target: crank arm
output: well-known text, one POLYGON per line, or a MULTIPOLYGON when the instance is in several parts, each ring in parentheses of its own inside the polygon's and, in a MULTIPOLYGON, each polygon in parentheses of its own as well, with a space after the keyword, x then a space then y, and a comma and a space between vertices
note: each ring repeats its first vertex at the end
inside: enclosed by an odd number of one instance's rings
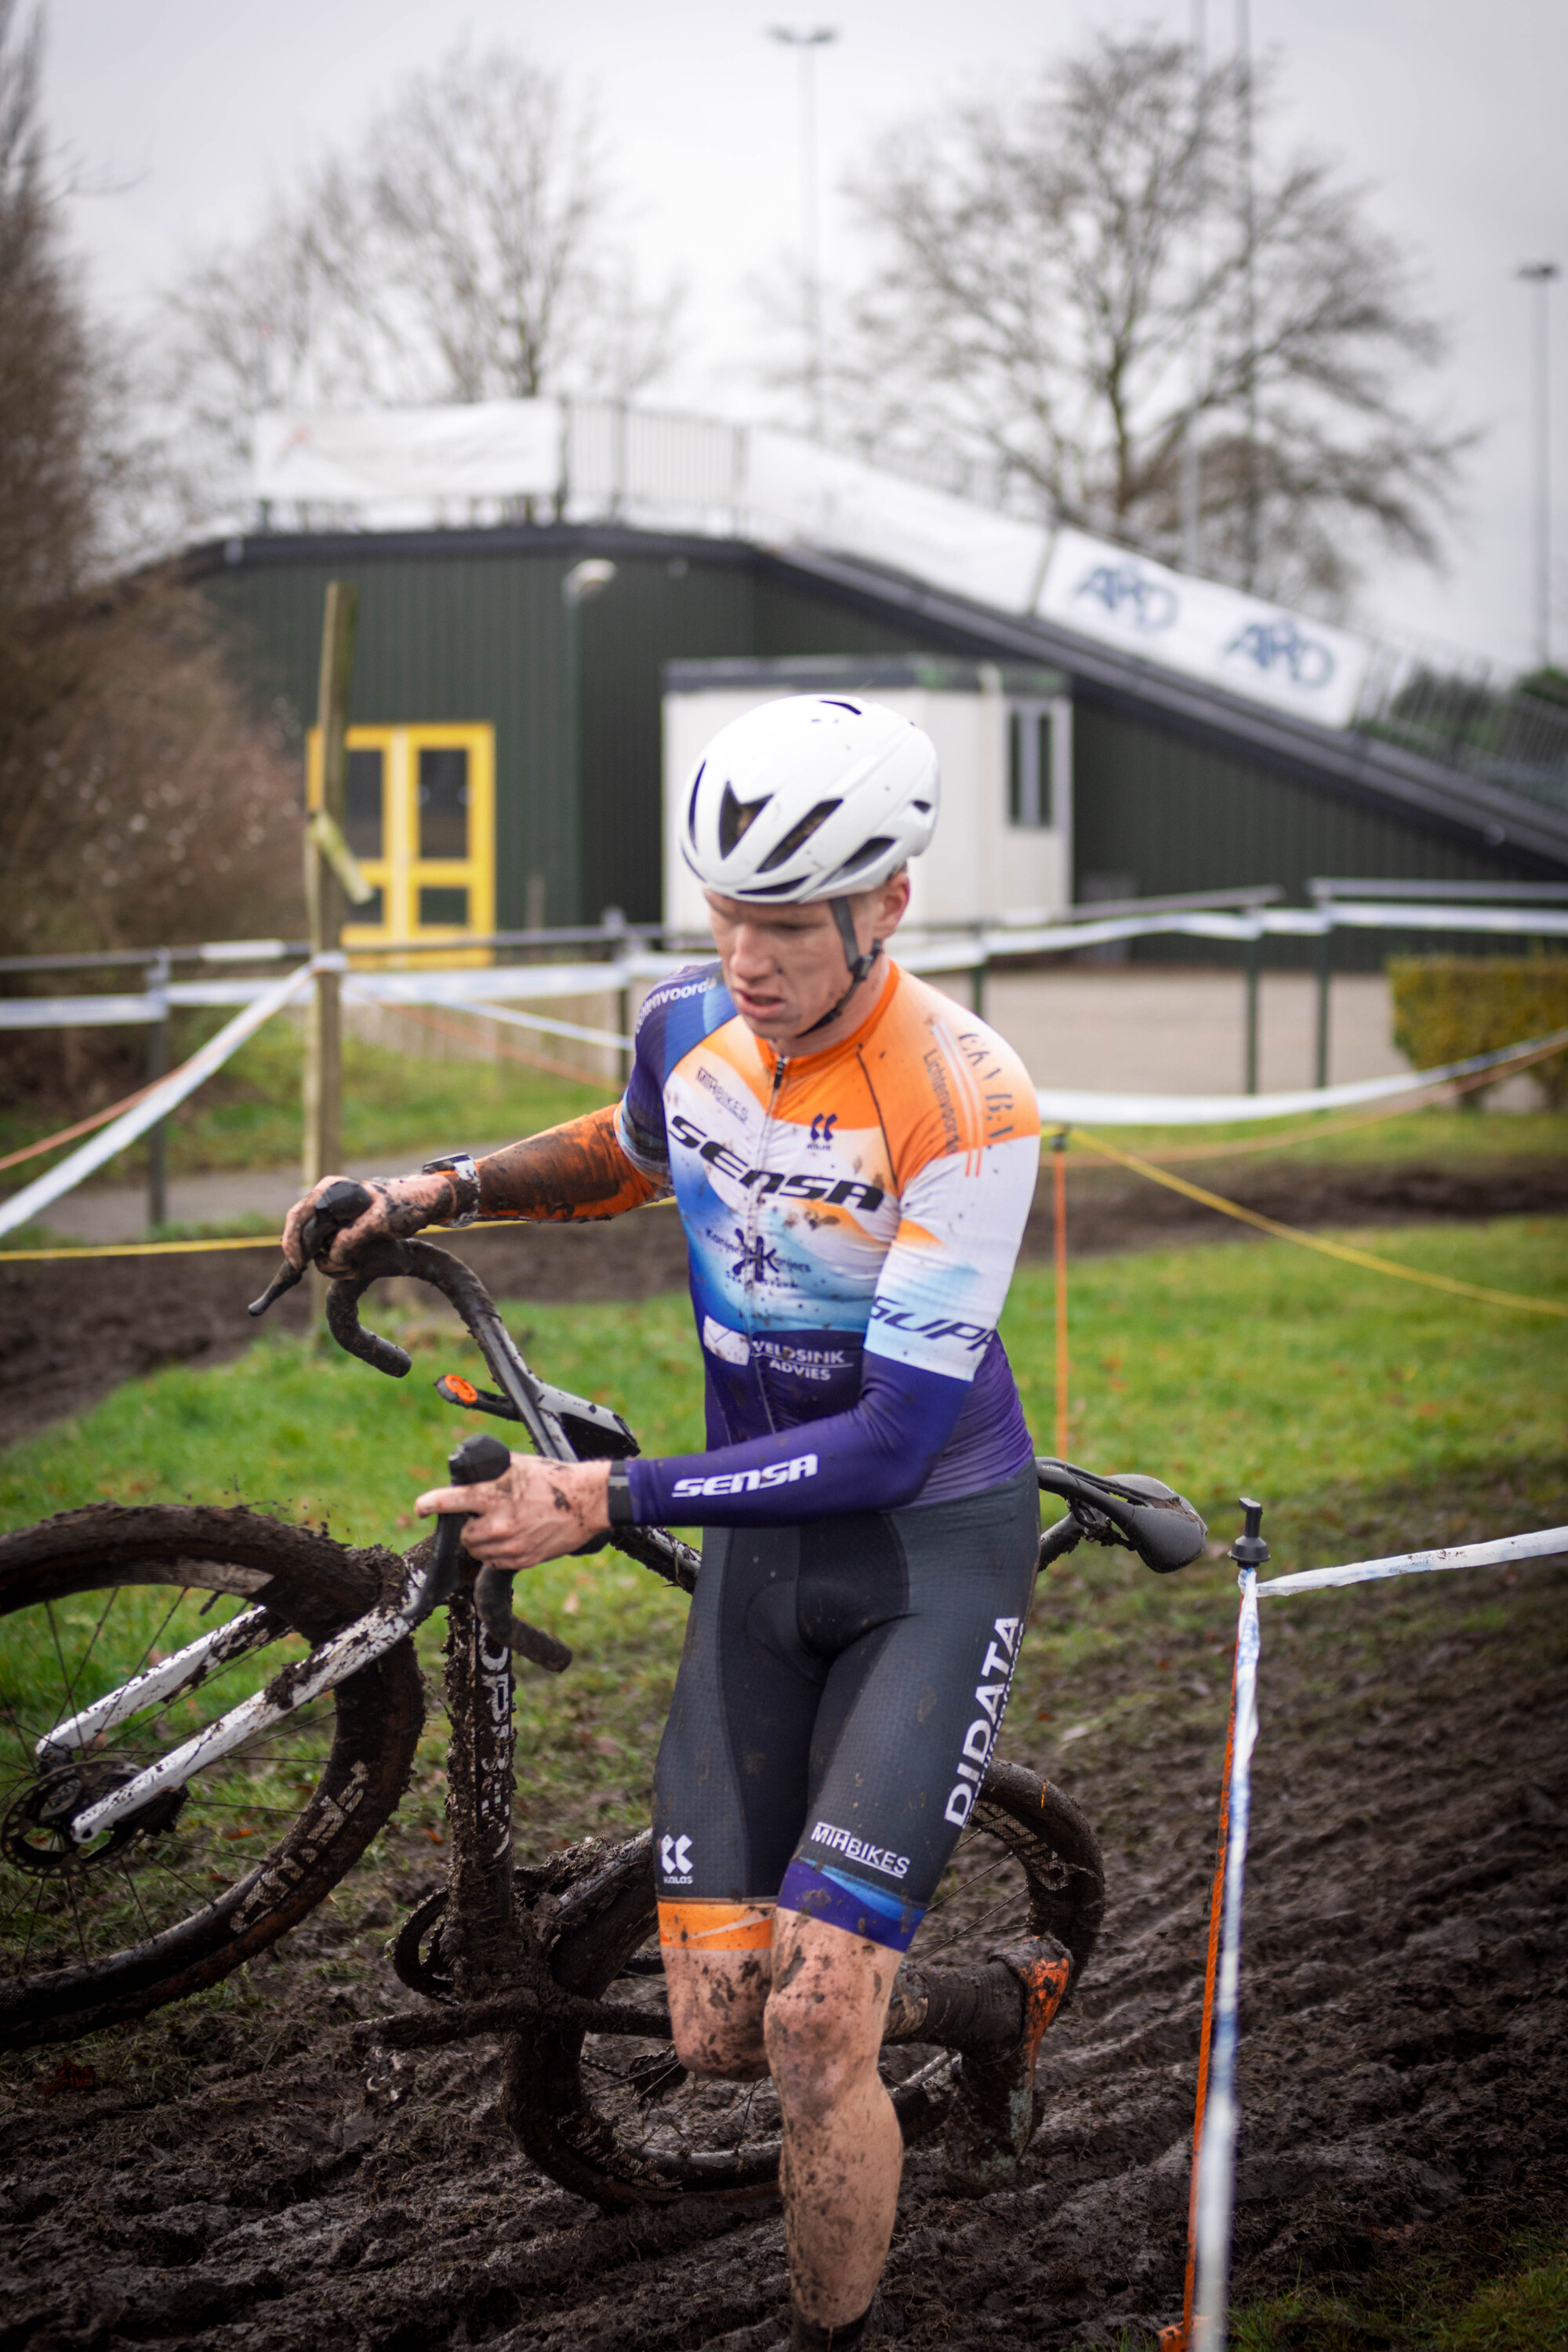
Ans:
POLYGON ((199 1685, 211 1673, 237 1658, 267 1645, 289 1629, 265 1608, 254 1608, 203 1635, 55 1727, 37 1742, 34 1754, 40 1768, 47 1770, 65 1763, 101 1735, 107 1735, 135 1714, 199 1685))

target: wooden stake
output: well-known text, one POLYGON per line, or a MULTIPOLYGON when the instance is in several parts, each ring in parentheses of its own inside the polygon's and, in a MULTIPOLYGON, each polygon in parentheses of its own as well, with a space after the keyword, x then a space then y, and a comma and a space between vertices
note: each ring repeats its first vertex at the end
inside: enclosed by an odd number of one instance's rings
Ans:
MULTIPOLYGON (((320 971, 307 1009, 302 1093, 303 1133, 301 1173, 307 1189, 325 1174, 337 1172, 342 1156, 342 1048, 340 974, 320 971)), ((357 587, 332 581, 326 589, 319 683, 318 724, 321 745, 320 795, 315 801, 341 833, 346 812, 346 737, 358 601, 357 587)), ((305 887, 312 954, 334 953, 340 945, 344 899, 342 883, 312 833, 308 814, 304 839, 305 887)))

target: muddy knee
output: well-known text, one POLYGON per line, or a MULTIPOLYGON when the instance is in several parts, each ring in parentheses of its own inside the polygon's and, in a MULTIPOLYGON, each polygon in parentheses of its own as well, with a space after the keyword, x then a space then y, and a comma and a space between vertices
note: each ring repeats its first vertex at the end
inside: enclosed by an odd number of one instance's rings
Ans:
POLYGON ((689 1952, 673 1953, 667 1948, 665 1955, 672 2030, 677 2056, 691 2074, 721 2079, 749 2080, 767 2071, 761 2022, 770 1978, 766 1953, 699 1955, 689 1952))

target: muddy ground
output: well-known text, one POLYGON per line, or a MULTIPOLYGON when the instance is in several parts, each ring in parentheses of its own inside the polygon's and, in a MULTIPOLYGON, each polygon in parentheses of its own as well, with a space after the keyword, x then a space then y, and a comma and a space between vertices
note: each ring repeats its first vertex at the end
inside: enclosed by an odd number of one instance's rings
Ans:
MULTIPOLYGON (((1247 1912, 1236 2295, 1245 2304, 1338 2279, 1362 2305, 1396 2302, 1439 2276, 1456 2301, 1518 2257, 1519 2232, 1562 2231, 1568 2210, 1568 1651, 1562 1563, 1266 1604, 1256 1815, 1247 1912)), ((530 2170, 497 2122, 491 2048, 418 2055, 395 2076, 353 2054, 352 2021, 389 2005, 384 1948, 396 1902, 431 1875, 412 1838, 293 1937, 235 1993, 67 2053, 35 2052, 0 2074, 0 2351, 418 2352, 483 2344, 497 2352, 641 2352, 782 2345, 785 2280, 778 2215, 692 2200, 632 2220, 605 2218, 530 2170)), ((1110 1905, 1098 1958, 1041 2054, 1045 2119, 1014 2189, 973 2202, 944 2195, 934 2152, 911 2154, 883 2303, 887 2338, 910 2347, 1142 2346, 1179 2307, 1203 1943, 1223 1733, 1230 1602, 1216 1582, 1213 1639, 1131 1641, 1053 1693, 1026 1655, 1004 1745, 1051 1774, 1092 1812, 1106 1845, 1110 1905)), ((1399 1529, 1412 1545, 1568 1520, 1568 1462, 1470 1477, 1443 1494, 1385 1495, 1309 1534, 1317 1556, 1363 1557, 1399 1529)), ((1089 1582, 1068 1572, 1036 1602, 1047 1627, 1092 1604, 1089 1582)), ((1376 2329, 1334 2342, 1387 2346, 1376 2329)))
MULTIPOLYGON (((171 1361, 220 1360, 239 1351, 256 1333, 244 1307, 263 1287, 277 1262, 267 1246, 212 1255, 0 1265, 0 1445, 93 1404, 120 1382, 171 1361)), ((1183 1168, 1193 1180, 1283 1222, 1309 1227, 1374 1225, 1568 1211, 1568 1165, 1525 1159, 1474 1168, 1285 1165, 1232 1161, 1183 1168)), ((687 1263, 678 1219, 660 1209, 598 1226, 499 1229, 443 1241, 470 1257, 495 1297, 551 1301, 633 1299, 684 1286, 687 1263)), ((1074 1168, 1069 1176, 1070 1254, 1088 1255, 1246 1237, 1249 1229, 1121 1171, 1074 1168)), ((1052 1247, 1052 1215, 1044 1186, 1026 1234, 1026 1255, 1047 1255, 1052 1247)), ((268 1328, 303 1328, 306 1307, 297 1293, 270 1309, 268 1328)))

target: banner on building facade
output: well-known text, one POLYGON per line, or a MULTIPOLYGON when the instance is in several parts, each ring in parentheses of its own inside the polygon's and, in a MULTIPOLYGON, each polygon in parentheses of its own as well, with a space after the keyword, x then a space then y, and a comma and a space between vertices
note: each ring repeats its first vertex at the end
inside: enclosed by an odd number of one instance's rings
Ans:
POLYGON ((1248 698, 1337 729, 1351 724, 1373 650, 1365 640, 1218 583, 1182 573, 1072 529, 1058 531, 1036 609, 1039 617, 1248 698))

